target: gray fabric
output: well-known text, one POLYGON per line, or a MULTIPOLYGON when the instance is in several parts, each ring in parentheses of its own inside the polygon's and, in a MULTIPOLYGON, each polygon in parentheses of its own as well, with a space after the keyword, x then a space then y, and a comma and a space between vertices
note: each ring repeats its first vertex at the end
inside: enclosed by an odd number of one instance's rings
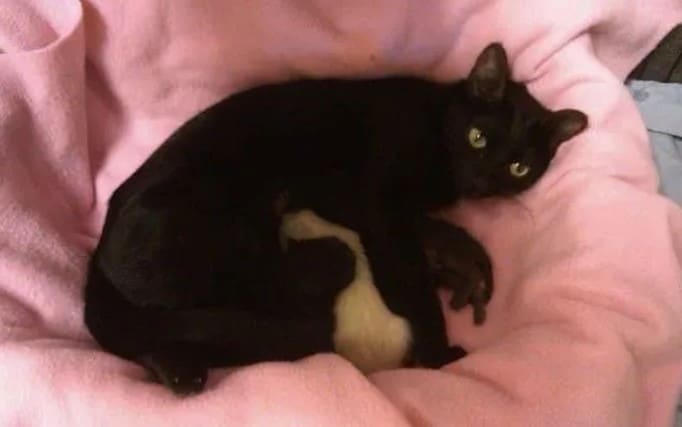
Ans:
POLYGON ((649 81, 631 81, 628 85, 641 113, 649 133, 654 158, 660 177, 660 191, 682 206, 682 84, 664 83, 649 81))
MULTIPOLYGON (((682 84, 664 83, 634 80, 629 82, 628 86, 637 104, 649 133, 654 158, 660 177, 660 192, 682 205, 682 84)), ((675 427, 682 427, 682 395, 678 404, 675 427)))

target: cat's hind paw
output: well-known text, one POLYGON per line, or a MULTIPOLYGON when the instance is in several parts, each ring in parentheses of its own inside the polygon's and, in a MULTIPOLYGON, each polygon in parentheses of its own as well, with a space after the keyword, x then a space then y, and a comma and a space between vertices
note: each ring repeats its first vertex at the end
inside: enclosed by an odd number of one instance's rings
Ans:
POLYGON ((182 396, 186 396, 200 393, 204 388, 206 383, 208 372, 208 368, 194 361, 174 352, 164 351, 146 355, 139 358, 138 362, 144 366, 152 376, 154 381, 158 382, 164 385, 177 395, 182 396))

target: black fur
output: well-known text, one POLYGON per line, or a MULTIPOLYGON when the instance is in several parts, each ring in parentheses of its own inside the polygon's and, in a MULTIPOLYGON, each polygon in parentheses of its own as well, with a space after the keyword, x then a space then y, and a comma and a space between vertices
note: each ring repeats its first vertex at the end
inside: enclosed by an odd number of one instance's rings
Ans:
MULTIPOLYGON (((296 251, 284 253, 279 243, 280 205, 274 202, 285 189, 290 193, 290 209, 309 207, 323 217, 357 231, 366 250, 376 285, 391 310, 409 320, 414 331, 413 359, 422 365, 437 367, 450 360, 453 354, 447 343, 443 319, 419 236, 427 213, 463 198, 516 194, 530 187, 544 173, 559 143, 585 128, 586 117, 574 109, 552 114, 533 99, 522 85, 510 81, 504 49, 495 43, 482 52, 468 80, 447 84, 400 77, 371 80, 306 80, 262 86, 233 95, 196 116, 180 128, 112 195, 101 240, 93 256, 86 291, 85 323, 102 347, 123 357, 140 360, 178 392, 203 388, 206 366, 237 364, 273 359, 292 359, 316 352, 332 350, 333 319, 331 313, 334 297, 343 284, 343 278, 319 286, 327 292, 314 293, 294 267, 296 251), (472 125, 484 133, 488 145, 474 150, 468 138, 472 125), (531 167, 524 178, 510 176, 510 164, 517 162, 531 167), (190 376, 176 385, 174 373, 190 376)), ((451 227, 450 240, 429 243, 454 256, 466 255, 457 262, 441 263, 435 274, 485 279, 485 287, 470 282, 463 301, 482 306, 492 293, 492 268, 486 252, 463 230, 451 227), (474 253, 461 249, 477 247, 474 253)), ((339 244, 329 239, 309 254, 309 268, 350 268, 339 244)))

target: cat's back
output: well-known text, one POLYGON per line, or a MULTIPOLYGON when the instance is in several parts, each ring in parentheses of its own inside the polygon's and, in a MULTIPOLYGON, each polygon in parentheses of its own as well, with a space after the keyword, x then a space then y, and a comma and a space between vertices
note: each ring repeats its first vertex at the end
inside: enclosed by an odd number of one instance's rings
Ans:
POLYGON ((395 135, 403 133, 400 129, 420 127, 421 106, 442 92, 438 84, 410 77, 393 77, 388 78, 358 80, 332 79, 308 79, 263 85, 236 93, 209 107, 182 125, 157 149, 143 165, 114 192, 109 203, 109 220, 114 220, 120 211, 151 197, 164 206, 177 212, 211 199, 211 195, 222 194, 221 199, 241 198, 262 189, 262 183, 314 177, 339 168, 352 175, 366 168, 368 141, 382 128, 392 128, 395 135))
POLYGON ((439 91, 439 84, 411 77, 389 77, 373 79, 305 79, 262 85, 233 94, 204 110, 180 126, 116 192, 114 198, 127 198, 146 182, 162 182, 167 176, 176 175, 189 168, 196 170, 214 165, 220 169, 226 169, 249 162, 266 170, 283 163, 295 167, 294 163, 299 161, 299 166, 323 158, 348 155, 362 155, 354 149, 365 143, 371 127, 398 124, 378 122, 377 112, 419 105, 439 91))
POLYGON ((215 170, 229 170, 247 163, 254 167, 271 157, 277 157, 281 163, 286 160, 282 155, 290 158, 295 149, 316 137, 322 141, 326 139, 339 139, 350 133, 349 122, 359 116, 363 97, 367 100, 369 93, 357 81, 326 80, 304 80, 258 86, 231 95, 202 111, 184 123, 175 131, 159 147, 112 195, 109 206, 122 205, 152 186, 164 185, 183 176, 195 175, 201 171, 214 174, 215 170))

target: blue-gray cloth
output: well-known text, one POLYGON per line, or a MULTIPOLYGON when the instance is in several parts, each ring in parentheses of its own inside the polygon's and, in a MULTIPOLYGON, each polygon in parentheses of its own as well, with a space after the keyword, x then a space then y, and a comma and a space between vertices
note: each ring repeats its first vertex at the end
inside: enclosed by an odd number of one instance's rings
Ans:
MULTIPOLYGON (((682 205, 682 84, 632 80, 627 84, 637 104, 649 133, 654 158, 660 177, 659 191, 682 205)), ((675 427, 682 427, 682 395, 678 404, 675 427)))
POLYGON ((649 132, 654 159, 660 176, 660 192, 682 205, 682 84, 641 81, 634 80, 629 82, 628 86, 643 117, 646 126, 649 132))

